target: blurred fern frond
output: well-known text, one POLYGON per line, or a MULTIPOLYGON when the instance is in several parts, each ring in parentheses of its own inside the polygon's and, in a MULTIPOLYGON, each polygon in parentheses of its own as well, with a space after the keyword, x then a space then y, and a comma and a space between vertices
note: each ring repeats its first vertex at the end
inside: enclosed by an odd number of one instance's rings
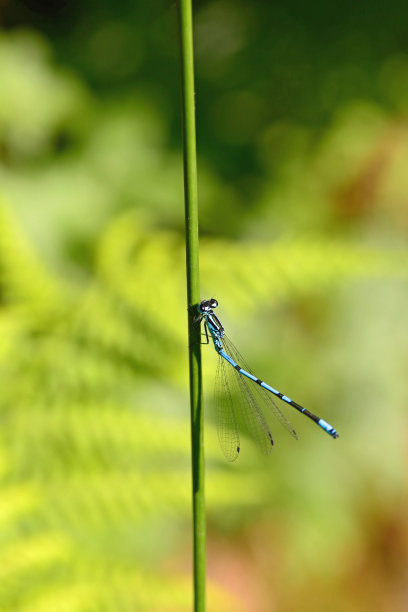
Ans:
MULTIPOLYGON (((176 562, 170 581, 163 570, 177 543, 182 550, 190 511, 189 476, 189 433, 186 406, 186 319, 184 305, 184 254, 181 236, 146 226, 137 215, 127 214, 112 222, 99 243, 94 277, 86 289, 72 281, 64 285, 40 262, 5 207, 0 212, 0 268, 2 344, 0 354, 0 439, 2 506, 0 517, 3 526, 0 553, 2 572, 0 603, 1 610, 48 612, 58 610, 73 612, 189 609, 191 592, 176 562)), ((298 242, 257 245, 205 240, 202 250, 204 287, 209 294, 229 296, 232 312, 290 299, 311 290, 333 288, 346 281, 372 275, 403 275, 405 262, 401 254, 321 241, 312 245, 298 242)), ((233 472, 221 462, 213 426, 207 424, 210 512, 261 507, 263 496, 262 481, 249 472, 233 472)), ((212 610, 228 609, 221 593, 217 593, 212 610)))

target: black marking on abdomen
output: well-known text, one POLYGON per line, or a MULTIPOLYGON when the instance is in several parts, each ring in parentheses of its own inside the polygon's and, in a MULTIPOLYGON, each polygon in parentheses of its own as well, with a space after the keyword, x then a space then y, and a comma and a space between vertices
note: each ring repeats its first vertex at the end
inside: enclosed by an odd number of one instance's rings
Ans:
POLYGON ((264 381, 260 380, 262 379, 257 378, 255 382, 260 385, 262 386, 262 385, 264 381))
POLYGON ((239 365, 235 365, 234 367, 237 371, 241 372, 241 367, 239 365))
POLYGON ((308 417, 315 422, 318 423, 320 419, 318 416, 312 413, 308 410, 295 402, 294 403, 293 399, 291 405, 306 416, 308 417))

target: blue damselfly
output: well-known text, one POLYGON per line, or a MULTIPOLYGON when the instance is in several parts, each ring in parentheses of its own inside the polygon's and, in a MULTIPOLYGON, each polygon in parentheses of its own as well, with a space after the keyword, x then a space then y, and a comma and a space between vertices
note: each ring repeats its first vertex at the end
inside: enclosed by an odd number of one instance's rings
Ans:
POLYGON ((208 331, 213 341, 215 349, 219 356, 216 379, 216 400, 217 428, 221 447, 228 461, 234 461, 238 456, 240 449, 238 422, 240 418, 264 454, 271 453, 274 442, 266 419, 260 407, 262 403, 268 407, 283 426, 298 440, 297 434, 292 425, 273 400, 271 393, 279 398, 312 420, 333 438, 339 437, 337 431, 325 421, 255 376, 251 371, 236 348, 228 338, 219 319, 213 311, 219 305, 216 299, 210 299, 201 301, 198 307, 199 313, 198 321, 204 320, 206 337, 209 342, 208 331), (248 384, 247 380, 251 380, 254 384, 248 384))

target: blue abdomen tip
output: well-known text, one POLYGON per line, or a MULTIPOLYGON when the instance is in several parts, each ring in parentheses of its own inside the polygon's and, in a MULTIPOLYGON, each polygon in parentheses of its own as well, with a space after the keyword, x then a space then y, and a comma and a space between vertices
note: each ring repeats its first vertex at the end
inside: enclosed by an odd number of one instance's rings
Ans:
POLYGON ((318 422, 319 426, 323 428, 326 432, 334 438, 340 437, 339 436, 339 435, 335 429, 325 421, 322 419, 321 418, 318 422))

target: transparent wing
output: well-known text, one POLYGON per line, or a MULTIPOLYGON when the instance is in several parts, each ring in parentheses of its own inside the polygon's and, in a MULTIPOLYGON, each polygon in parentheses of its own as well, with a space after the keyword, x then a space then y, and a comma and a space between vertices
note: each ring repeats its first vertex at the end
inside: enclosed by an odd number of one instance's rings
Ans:
MULTIPOLYGON (((231 366, 231 370, 233 370, 240 379, 242 379, 247 387, 250 385, 250 391, 257 397, 258 401, 261 400, 268 406, 274 415, 285 429, 297 440, 298 436, 294 428, 290 422, 278 407, 275 402, 271 393, 256 383, 253 383, 241 374, 231 366)), ((222 340, 226 353, 242 368, 254 375, 238 350, 225 334, 222 340)))
POLYGON ((271 453, 273 445, 273 438, 258 402, 252 390, 242 375, 230 365, 226 364, 231 389, 233 389, 233 397, 240 420, 263 454, 267 455, 271 453))
POLYGON ((227 377, 225 360, 219 355, 215 384, 215 395, 216 415, 217 429, 220 445, 227 460, 231 462, 235 460, 238 456, 240 448, 240 441, 235 409, 231 394, 230 384, 227 377))

